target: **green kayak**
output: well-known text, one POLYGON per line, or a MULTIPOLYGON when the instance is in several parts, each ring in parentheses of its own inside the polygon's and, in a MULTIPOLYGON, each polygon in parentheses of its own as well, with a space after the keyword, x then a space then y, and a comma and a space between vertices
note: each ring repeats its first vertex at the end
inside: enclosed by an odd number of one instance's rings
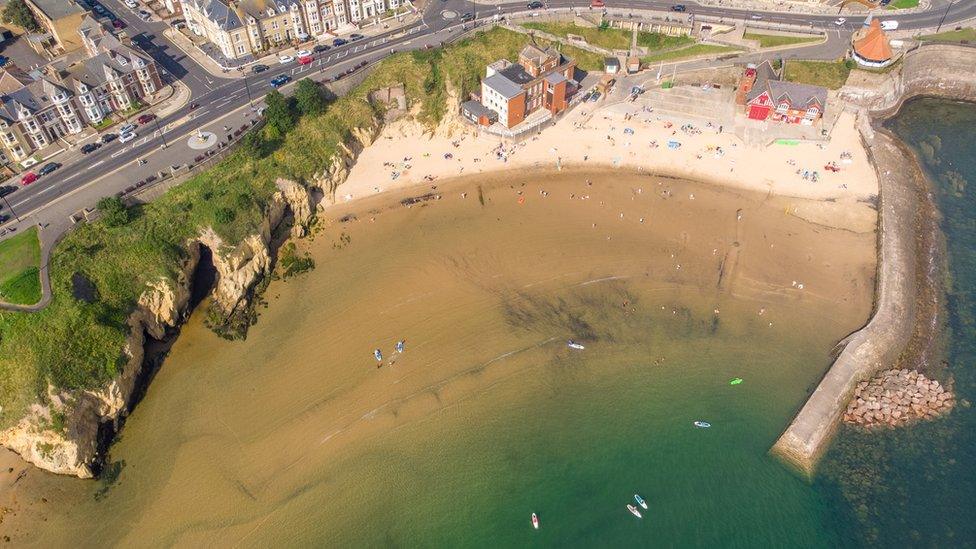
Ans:
POLYGON ((742 383, 744 379, 740 378, 736 377, 737 378, 732 378, 729 383, 731 385, 737 385, 742 383))

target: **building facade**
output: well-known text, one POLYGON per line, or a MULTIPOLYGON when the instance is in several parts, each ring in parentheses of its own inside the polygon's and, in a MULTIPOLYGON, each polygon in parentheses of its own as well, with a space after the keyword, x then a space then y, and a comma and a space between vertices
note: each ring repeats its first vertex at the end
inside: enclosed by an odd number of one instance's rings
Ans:
POLYGON ((227 59, 239 59, 259 56, 266 50, 295 41, 302 42, 334 35, 344 30, 351 30, 356 24, 379 17, 388 10, 399 8, 404 0, 183 0, 183 13, 190 31, 216 46, 227 59))
POLYGON ((780 80, 780 75, 767 60, 757 66, 748 66, 740 80, 737 92, 737 102, 744 107, 747 117, 754 120, 770 120, 795 124, 811 125, 822 118, 827 103, 827 90, 823 87, 784 81, 780 80))
POLYGON ((494 62, 486 68, 486 77, 482 80, 481 105, 497 114, 498 122, 509 128, 518 125, 528 116, 539 109, 547 109, 554 115, 567 108, 569 95, 576 89, 571 83, 575 73, 575 62, 551 48, 545 50, 529 44, 520 52, 518 63, 514 64, 504 59, 494 62))

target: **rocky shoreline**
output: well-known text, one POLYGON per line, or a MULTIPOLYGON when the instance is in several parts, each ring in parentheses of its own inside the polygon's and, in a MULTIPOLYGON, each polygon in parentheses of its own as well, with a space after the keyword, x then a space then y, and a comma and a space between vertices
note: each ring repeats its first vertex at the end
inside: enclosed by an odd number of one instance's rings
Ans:
POLYGON ((954 406, 956 401, 952 390, 942 385, 938 380, 930 379, 917 371, 905 369, 894 369, 884 371, 872 379, 858 383, 855 389, 854 395, 843 417, 845 423, 867 427, 900 426, 914 421, 935 419, 950 412, 954 406))

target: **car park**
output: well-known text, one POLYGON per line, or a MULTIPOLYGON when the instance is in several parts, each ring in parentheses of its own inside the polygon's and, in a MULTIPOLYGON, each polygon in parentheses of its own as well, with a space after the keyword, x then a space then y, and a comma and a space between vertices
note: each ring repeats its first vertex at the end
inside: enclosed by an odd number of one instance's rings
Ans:
POLYGON ((340 38, 337 38, 333 40, 333 46, 336 47, 342 46, 348 44, 348 41, 344 39, 340 38))
POLYGON ((88 154, 100 148, 101 144, 96 142, 92 143, 88 143, 82 146, 80 149, 83 154, 88 154))
POLYGON ((50 163, 46 164, 38 170, 38 176, 44 176, 49 174, 60 168, 62 164, 55 162, 50 163))
POLYGON ((279 55, 278 60, 280 64, 286 64, 291 62, 294 61, 294 57, 289 55, 279 55))
POLYGON ((136 124, 128 123, 120 127, 119 132, 120 136, 122 134, 129 133, 136 129, 137 128, 136 124))
POLYGON ((275 88, 280 87, 291 81, 291 77, 288 75, 280 75, 270 80, 270 85, 275 88))
POLYGON ((671 11, 676 12, 684 12, 688 11, 686 5, 680 4, 671 6, 671 11))
POLYGON ((310 55, 306 56, 302 56, 298 57, 298 63, 302 65, 308 65, 312 63, 313 59, 314 58, 310 55))
POLYGON ((134 139, 138 136, 135 132, 128 132, 126 133, 121 133, 119 136, 119 143, 125 143, 134 139))
POLYGON ((543 2, 539 1, 534 1, 527 4, 527 8, 530 9, 540 9, 544 7, 544 6, 543 2))
POLYGON ((266 65, 262 64, 255 64, 257 65, 253 65, 251 71, 253 74, 257 74, 265 71, 269 69, 270 67, 266 65))
POLYGON ((316 53, 320 53, 325 52, 332 48, 330 48, 330 46, 323 44, 319 44, 315 46, 314 46, 312 50, 312 51, 316 53))
POLYGON ((157 116, 151 113, 147 113, 139 116, 137 120, 139 124, 143 125, 153 121, 157 116))
POLYGON ((24 186, 29 185, 36 181, 39 177, 33 172, 26 172, 21 178, 21 185, 24 186))

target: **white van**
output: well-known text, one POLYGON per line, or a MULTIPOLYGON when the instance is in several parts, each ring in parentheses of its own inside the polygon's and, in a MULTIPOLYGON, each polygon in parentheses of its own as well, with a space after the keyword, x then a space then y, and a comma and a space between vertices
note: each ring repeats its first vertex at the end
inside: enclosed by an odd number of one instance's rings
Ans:
POLYGON ((131 132, 129 133, 123 133, 119 135, 119 142, 121 143, 125 143, 134 139, 138 136, 135 132, 131 132))
POLYGON ((887 21, 882 21, 879 26, 884 30, 889 31, 896 30, 899 25, 898 21, 894 20, 887 21))

